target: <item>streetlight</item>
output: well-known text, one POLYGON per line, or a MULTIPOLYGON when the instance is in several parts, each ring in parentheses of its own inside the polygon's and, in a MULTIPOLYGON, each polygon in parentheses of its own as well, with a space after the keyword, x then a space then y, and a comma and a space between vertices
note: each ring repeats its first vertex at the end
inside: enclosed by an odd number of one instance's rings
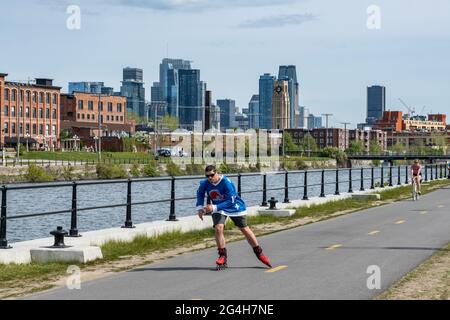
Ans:
POLYGON ((26 148, 27 154, 29 151, 28 139, 30 138, 30 134, 27 132, 25 136, 26 138, 26 148))
POLYGON ((77 140, 80 138, 76 135, 73 136, 73 137, 75 145, 75 151, 78 151, 77 140))
MULTIPOLYGON (((99 110, 98 117, 98 138, 97 136, 98 142, 98 150, 97 148, 98 154, 98 161, 100 164, 101 160, 101 139, 102 131, 101 124, 102 120, 101 109, 101 93, 99 93, 98 96, 99 100, 98 101, 98 112, 99 110)), ((95 140, 95 137, 94 138, 95 140)))

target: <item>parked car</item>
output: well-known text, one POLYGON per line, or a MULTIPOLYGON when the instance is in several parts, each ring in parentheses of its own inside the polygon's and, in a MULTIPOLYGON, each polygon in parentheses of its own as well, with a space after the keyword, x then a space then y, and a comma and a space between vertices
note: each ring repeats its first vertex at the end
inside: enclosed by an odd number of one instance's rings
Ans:
POLYGON ((157 155, 163 157, 171 157, 171 150, 167 149, 158 149, 157 151, 157 155))

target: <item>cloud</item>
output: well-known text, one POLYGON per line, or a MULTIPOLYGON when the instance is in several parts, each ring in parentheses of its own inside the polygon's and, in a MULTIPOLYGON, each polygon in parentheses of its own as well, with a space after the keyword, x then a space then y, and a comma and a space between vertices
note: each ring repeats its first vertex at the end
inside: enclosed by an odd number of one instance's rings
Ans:
POLYGON ((219 8, 257 7, 266 6, 285 5, 303 2, 306 0, 279 0, 275 1, 271 0, 104 0, 105 2, 118 4, 123 6, 145 8, 164 11, 180 11, 201 10, 219 8))
POLYGON ((238 26, 241 28, 269 28, 282 27, 288 25, 298 25, 302 24, 306 22, 317 20, 317 16, 310 14, 296 14, 294 15, 283 15, 267 17, 256 20, 249 20, 245 21, 238 26))

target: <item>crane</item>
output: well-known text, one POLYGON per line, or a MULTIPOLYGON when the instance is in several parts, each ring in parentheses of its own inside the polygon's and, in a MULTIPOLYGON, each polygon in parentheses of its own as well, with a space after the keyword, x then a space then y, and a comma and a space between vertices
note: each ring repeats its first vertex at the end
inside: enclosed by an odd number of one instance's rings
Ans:
POLYGON ((398 98, 401 103, 405 106, 408 111, 408 117, 409 115, 413 116, 416 112, 415 113, 415 108, 411 108, 400 98, 398 98))

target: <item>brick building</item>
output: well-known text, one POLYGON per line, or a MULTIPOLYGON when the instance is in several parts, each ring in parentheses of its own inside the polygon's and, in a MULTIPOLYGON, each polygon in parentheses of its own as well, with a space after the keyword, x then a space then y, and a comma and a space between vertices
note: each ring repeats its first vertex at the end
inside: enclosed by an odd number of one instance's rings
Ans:
POLYGON ((383 114, 382 119, 381 119, 377 121, 373 124, 373 129, 378 130, 380 130, 392 132, 401 132, 403 129, 403 113, 400 111, 384 111, 383 114))
POLYGON ((135 122, 127 119, 126 112, 127 98, 122 96, 114 96, 110 95, 75 92, 72 94, 61 94, 61 130, 68 130, 73 134, 75 134, 81 138, 93 137, 99 135, 99 123, 101 123, 101 136, 110 136, 119 135, 124 133, 131 134, 135 132, 135 122))
POLYGON ((348 148, 349 144, 349 130, 346 130, 338 128, 328 128, 330 129, 322 128, 317 128, 312 130, 302 129, 288 129, 284 130, 292 136, 294 144, 299 144, 306 134, 310 134, 314 138, 319 149, 327 147, 335 147, 344 150, 348 148))
POLYGON ((362 141, 365 151, 368 152, 370 151, 370 142, 376 140, 382 151, 387 149, 387 132, 380 130, 364 130, 356 129, 354 130, 349 130, 349 141, 362 141))
POLYGON ((2 130, 0 130, 0 141, 2 146, 17 146, 18 134, 20 139, 20 144, 28 144, 32 148, 52 150, 59 148, 60 144, 59 138, 60 126, 60 112, 59 108, 61 87, 53 86, 53 80, 49 79, 35 78, 35 84, 5 81, 8 74, 0 73, 0 121, 2 130))

